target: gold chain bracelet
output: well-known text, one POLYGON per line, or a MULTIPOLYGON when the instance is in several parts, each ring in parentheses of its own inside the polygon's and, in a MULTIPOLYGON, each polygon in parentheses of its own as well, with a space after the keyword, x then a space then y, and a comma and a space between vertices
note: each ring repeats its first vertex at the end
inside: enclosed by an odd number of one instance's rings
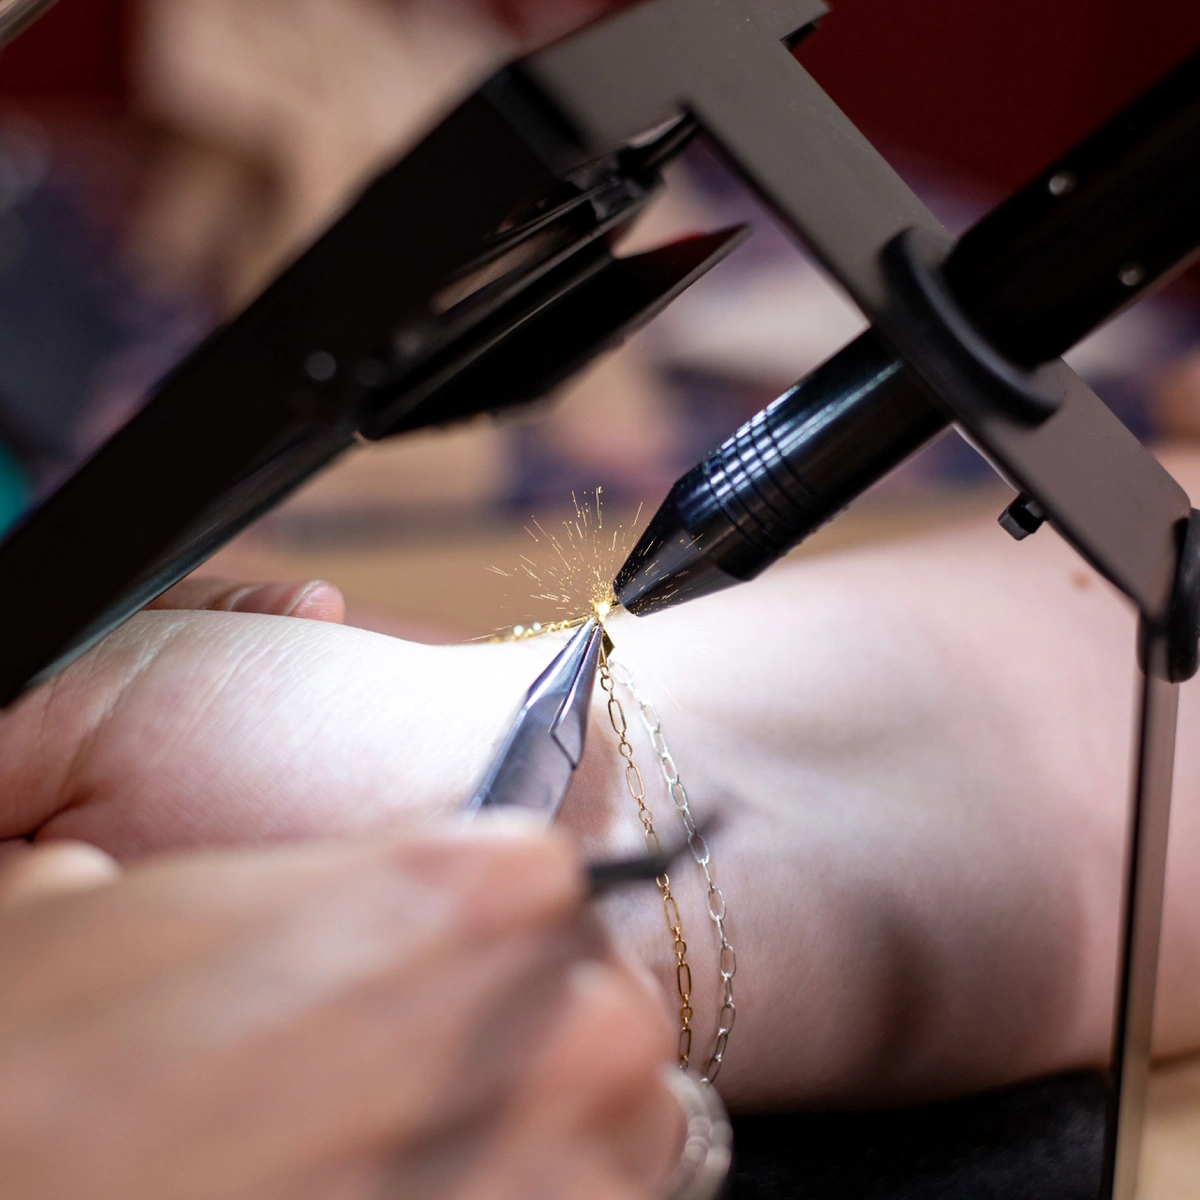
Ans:
MULTIPOLYGON (((601 686, 606 694, 610 722, 619 742, 619 752, 625 763, 625 778, 628 791, 637 805, 646 846, 650 853, 656 855, 662 852, 654 826, 652 813, 646 802, 644 779, 633 760, 633 748, 628 738, 628 725, 624 709, 616 693, 616 684, 606 653, 602 658, 600 668, 601 686)), ((669 876, 663 874, 655 880, 661 896, 667 926, 672 936, 672 948, 676 961, 676 983, 679 1002, 680 1030, 678 1048, 679 1068, 686 1071, 690 1060, 693 1035, 691 1025, 693 1010, 691 1006, 692 979, 678 906, 672 894, 669 876)))
MULTIPOLYGON (((719 941, 718 969, 722 992, 714 1044, 699 1082, 712 1084, 720 1073, 736 1017, 733 981, 737 971, 737 958, 727 925, 727 905, 724 894, 715 882, 710 849, 693 815, 687 790, 663 733, 661 720, 655 706, 641 695, 629 667, 612 656, 612 645, 606 633, 599 671, 601 686, 606 695, 609 720, 618 741, 628 792, 636 804, 647 849, 651 854, 660 854, 660 844, 646 796, 644 779, 634 760, 625 710, 616 693, 618 685, 626 690, 637 705, 641 721, 654 749, 665 785, 686 832, 689 852, 704 878, 708 915, 717 930, 719 941)), ((675 958, 680 1027, 678 1050, 678 1066, 685 1071, 689 1065, 693 1046, 692 978, 678 905, 672 893, 670 879, 665 874, 656 879, 675 958)), ((576 629, 587 618, 577 618, 557 622, 519 626, 492 640, 519 641, 576 629)), ((595 614, 603 624, 609 604, 594 604, 595 614)))
POLYGON ((642 696, 627 665, 615 659, 607 664, 609 676, 625 688, 638 706, 640 717, 658 757, 661 773, 673 803, 687 833, 689 850, 705 881, 708 913, 718 933, 720 944, 718 964, 722 991, 722 1006, 718 1014, 714 1047, 704 1071, 702 1082, 713 1083, 719 1074, 736 1017, 733 982, 737 969, 737 956, 727 928, 727 905, 723 892, 715 882, 710 849, 692 814, 689 797, 663 733, 661 720, 655 706, 642 696))

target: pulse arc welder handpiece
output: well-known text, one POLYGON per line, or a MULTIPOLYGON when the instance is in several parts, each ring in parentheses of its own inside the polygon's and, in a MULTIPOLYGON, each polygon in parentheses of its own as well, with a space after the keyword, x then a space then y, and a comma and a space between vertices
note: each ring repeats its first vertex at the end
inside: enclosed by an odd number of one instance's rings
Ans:
POLYGON ((754 578, 840 512, 862 492, 947 427, 947 419, 909 382, 900 363, 872 335, 865 335, 770 406, 677 482, 615 579, 614 590, 622 606, 642 617, 754 578))

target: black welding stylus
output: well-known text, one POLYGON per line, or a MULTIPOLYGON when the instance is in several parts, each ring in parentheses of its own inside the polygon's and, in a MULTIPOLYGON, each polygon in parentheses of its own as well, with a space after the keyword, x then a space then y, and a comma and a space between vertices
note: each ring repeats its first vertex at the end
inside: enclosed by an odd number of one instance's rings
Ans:
MULTIPOLYGON (((1185 265, 1200 246, 1200 55, 1196 55, 983 220, 961 240, 942 270, 947 288, 971 324, 991 346, 1021 368, 1058 358, 1094 328, 1185 265)), ((754 578, 949 426, 949 416, 929 401, 906 365, 872 332, 863 335, 760 414, 676 484, 618 575, 614 586, 621 603, 635 615, 646 615, 754 578)), ((1014 507, 1005 526, 1017 537, 1036 528, 1038 513, 1014 507)))

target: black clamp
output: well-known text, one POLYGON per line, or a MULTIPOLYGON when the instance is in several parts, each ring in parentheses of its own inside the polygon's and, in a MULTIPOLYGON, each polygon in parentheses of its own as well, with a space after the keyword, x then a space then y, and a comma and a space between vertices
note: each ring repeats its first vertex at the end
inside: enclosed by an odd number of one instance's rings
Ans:
POLYGON ((941 269, 953 247, 951 241, 914 227, 896 236, 882 251, 882 263, 893 300, 893 322, 904 334, 904 344, 895 347, 925 381, 935 399, 949 394, 990 409, 998 409, 1021 423, 1038 424, 1054 414, 1062 402, 1062 391, 1049 373, 1041 369, 1026 369, 1008 359, 974 325, 953 294, 941 269))
MULTIPOLYGON (((893 336, 898 350, 924 382, 932 397, 955 396, 956 406, 999 415, 1027 426, 1039 425, 1058 411, 1063 399, 1051 374, 1042 368, 1029 370, 1009 360, 976 328, 951 291, 942 270, 952 248, 949 240, 912 228, 894 238, 883 251, 882 262, 890 290, 895 299, 893 336)), ((1139 643, 1143 669, 1180 684, 1200 672, 1200 512, 1194 509, 1181 527, 1179 560, 1172 601, 1162 624, 1143 619, 1139 643)), ((1048 515, 1037 497, 1023 492, 1000 518, 1000 525, 1018 541, 1036 532, 1048 515)))
POLYGON ((1173 594, 1165 622, 1160 626, 1143 618, 1139 631, 1139 656, 1142 669, 1148 673, 1165 674, 1169 682, 1179 684, 1192 679, 1200 669, 1200 511, 1193 509, 1186 522, 1181 522, 1181 540, 1178 570, 1173 594), (1155 655, 1155 647, 1165 648, 1166 662, 1162 662, 1162 649, 1155 655))

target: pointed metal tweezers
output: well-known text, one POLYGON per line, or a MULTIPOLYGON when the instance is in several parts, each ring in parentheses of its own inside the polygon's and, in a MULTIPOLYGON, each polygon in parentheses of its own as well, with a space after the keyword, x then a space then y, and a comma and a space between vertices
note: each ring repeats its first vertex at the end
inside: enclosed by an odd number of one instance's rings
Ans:
POLYGON ((518 806, 543 813, 549 824, 557 816, 583 754, 586 738, 589 710, 604 641, 604 632, 597 620, 589 618, 529 690, 497 754, 478 789, 464 807, 466 813, 497 806, 518 806))

